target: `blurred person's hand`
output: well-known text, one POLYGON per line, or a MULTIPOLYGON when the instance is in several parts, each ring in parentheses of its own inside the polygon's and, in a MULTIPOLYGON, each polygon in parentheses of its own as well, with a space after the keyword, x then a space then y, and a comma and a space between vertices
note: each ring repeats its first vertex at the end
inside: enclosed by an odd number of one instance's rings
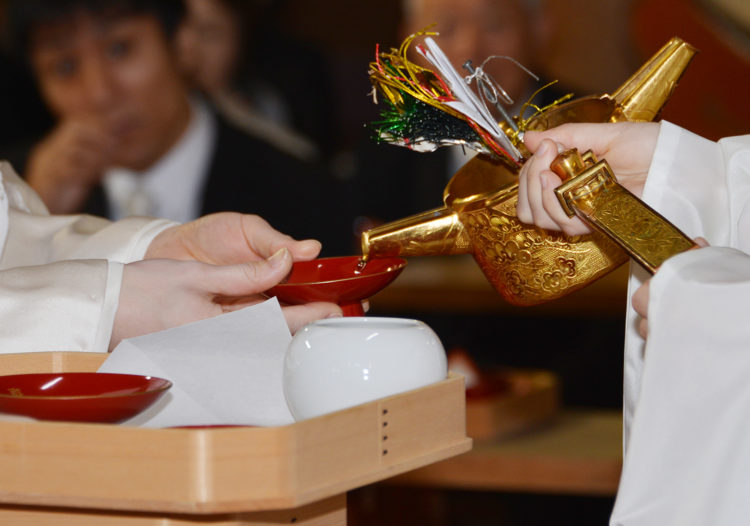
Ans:
POLYGON ((259 216, 229 212, 223 212, 204 216, 191 222, 166 229, 155 237, 146 252, 144 259, 164 258, 180 260, 192 260, 219 265, 226 265, 260 261, 268 258, 283 248, 288 250, 293 261, 302 261, 314 259, 321 250, 321 243, 311 239, 299 241, 274 229, 271 225, 259 216))
POLYGON ((25 175, 28 183, 40 196, 52 214, 66 214, 79 211, 94 185, 98 183, 108 165, 115 143, 101 127, 90 122, 78 120, 64 120, 41 142, 32 150, 25 175))
MULTIPOLYGON (((124 266, 122 285, 110 343, 110 351, 123 339, 150 333, 211 317, 258 303, 266 299, 262 292, 277 284, 289 273, 293 260, 288 249, 282 248, 268 259, 245 263, 218 266, 194 261, 155 260, 134 262, 124 266)), ((282 307, 284 315, 292 333, 308 323, 317 319, 341 316, 341 308, 332 303, 315 302, 302 305, 282 307)))
POLYGON ((542 132, 525 132, 524 142, 533 155, 523 166, 520 173, 517 212, 520 221, 546 229, 562 231, 571 236, 585 234, 591 232, 590 228, 577 217, 568 217, 562 208, 554 192, 561 183, 560 178, 550 170, 550 164, 560 152, 570 148, 577 148, 581 154, 590 149, 600 159, 607 160, 620 184, 637 196, 641 196, 653 155, 659 131, 659 123, 625 123, 588 124, 567 124, 542 132))

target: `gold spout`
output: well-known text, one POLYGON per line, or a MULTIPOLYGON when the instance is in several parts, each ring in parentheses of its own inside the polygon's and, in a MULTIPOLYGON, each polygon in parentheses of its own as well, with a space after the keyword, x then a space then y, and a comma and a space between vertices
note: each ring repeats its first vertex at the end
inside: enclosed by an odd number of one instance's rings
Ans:
POLYGON ((371 256, 384 257, 396 256, 453 255, 473 252, 471 241, 456 213, 445 207, 425 212, 382 225, 363 232, 361 238, 362 258, 366 260, 371 256))
POLYGON ((669 99, 688 65, 698 50, 678 37, 673 37, 611 95, 591 96, 584 97, 553 107, 530 119, 525 129, 537 131, 549 129, 565 123, 578 122, 652 121, 657 119, 662 109, 669 99))
POLYGON ((678 37, 674 37, 665 45, 647 62, 622 85, 612 96, 616 103, 616 109, 611 121, 652 121, 658 118, 662 108, 666 102, 671 96, 685 70, 697 51, 694 47, 678 37))

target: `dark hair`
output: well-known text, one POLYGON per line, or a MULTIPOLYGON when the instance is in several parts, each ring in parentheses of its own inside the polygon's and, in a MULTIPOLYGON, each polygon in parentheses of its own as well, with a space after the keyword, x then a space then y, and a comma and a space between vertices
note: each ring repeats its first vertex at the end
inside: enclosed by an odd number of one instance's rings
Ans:
POLYGON ((125 16, 137 14, 150 14, 158 19, 167 38, 172 38, 185 13, 185 6, 183 0, 8 0, 6 8, 5 34, 8 51, 17 58, 25 61, 29 51, 30 37, 36 26, 40 24, 63 21, 82 11, 97 16, 125 16))

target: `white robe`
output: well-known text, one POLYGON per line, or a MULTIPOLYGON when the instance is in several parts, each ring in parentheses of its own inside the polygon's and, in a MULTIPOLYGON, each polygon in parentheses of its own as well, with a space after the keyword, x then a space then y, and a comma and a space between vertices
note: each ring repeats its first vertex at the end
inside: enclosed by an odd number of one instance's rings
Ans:
MULTIPOLYGON (((626 331, 624 396, 625 454, 623 472, 611 524, 616 526, 721 525, 747 524, 750 519, 750 317, 746 314, 750 292, 750 193, 750 136, 732 137, 714 143, 663 121, 643 198, 691 237, 702 236, 713 246, 679 255, 665 262, 651 281, 649 304, 649 336, 646 346, 636 331, 637 316, 629 304, 626 331)), ((633 264, 628 297, 648 275, 633 264)))
POLYGON ((150 243, 157 234, 174 223, 166 220, 146 218, 129 218, 113 223, 103 219, 85 215, 51 216, 38 196, 15 173, 8 163, 0 162, 0 353, 51 351, 78 351, 107 352, 118 300, 124 263, 141 259, 150 243))

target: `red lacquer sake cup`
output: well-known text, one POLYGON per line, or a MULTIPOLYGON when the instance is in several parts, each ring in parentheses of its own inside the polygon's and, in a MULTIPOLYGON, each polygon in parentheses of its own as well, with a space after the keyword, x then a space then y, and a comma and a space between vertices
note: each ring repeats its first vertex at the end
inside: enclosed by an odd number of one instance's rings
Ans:
POLYGON ((42 420, 100 423, 118 423, 137 415, 155 402, 172 386, 171 382, 162 378, 125 374, 82 372, 70 372, 68 373, 43 373, 0 376, 0 412, 31 417, 42 420))
POLYGON ((406 259, 395 257, 371 259, 362 267, 359 256, 346 256, 344 257, 321 258, 309 261, 295 262, 291 272, 286 281, 275 286, 265 293, 270 296, 276 296, 280 302, 290 304, 299 304, 317 301, 333 302, 341 306, 345 316, 361 316, 365 314, 361 302, 370 297, 391 283, 400 273, 407 264, 406 259))

